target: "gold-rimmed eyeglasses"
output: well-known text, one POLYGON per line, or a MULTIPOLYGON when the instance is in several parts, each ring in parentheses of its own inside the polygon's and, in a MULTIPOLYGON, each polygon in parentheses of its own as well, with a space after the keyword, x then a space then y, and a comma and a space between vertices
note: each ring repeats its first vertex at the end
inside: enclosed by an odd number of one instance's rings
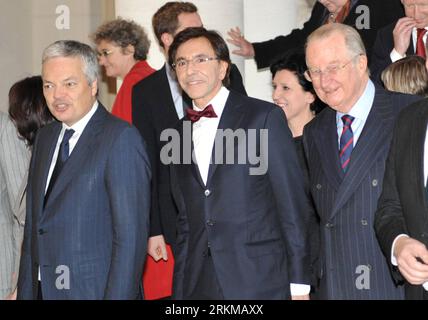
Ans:
POLYGON ((106 58, 114 52, 114 50, 110 50, 105 49, 103 50, 99 51, 101 52, 97 52, 97 57, 100 58, 103 56, 105 58, 106 58))
POLYGON ((195 67, 201 66, 206 63, 206 62, 215 60, 219 60, 219 58, 215 57, 210 57, 202 55, 201 56, 197 56, 191 59, 180 58, 175 61, 172 65, 173 68, 177 70, 183 70, 187 68, 190 64, 195 67))
POLYGON ((358 54, 353 57, 348 61, 346 63, 342 64, 339 63, 330 65, 325 68, 325 70, 317 69, 310 69, 310 68, 304 72, 304 75, 307 80, 311 82, 315 81, 319 81, 322 75, 331 77, 336 75, 354 60, 358 57, 362 55, 363 54, 358 54))

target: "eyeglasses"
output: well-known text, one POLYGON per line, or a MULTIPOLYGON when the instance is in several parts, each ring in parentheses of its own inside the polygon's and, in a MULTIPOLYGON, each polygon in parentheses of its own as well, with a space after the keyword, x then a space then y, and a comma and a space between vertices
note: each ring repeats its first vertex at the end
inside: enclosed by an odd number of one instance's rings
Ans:
POLYGON ((172 64, 172 67, 177 70, 182 70, 186 69, 189 65, 190 64, 195 67, 199 67, 206 63, 206 62, 215 60, 219 60, 219 58, 215 57, 199 56, 197 56, 191 59, 187 59, 181 58, 172 64))
POLYGON ((304 72, 304 75, 307 80, 311 82, 314 81, 319 81, 322 75, 331 77, 336 75, 356 58, 362 55, 363 54, 358 54, 349 60, 349 61, 342 65, 338 64, 334 64, 326 67, 324 71, 320 69, 309 69, 304 72))
POLYGON ((102 50, 101 52, 97 52, 97 57, 100 58, 101 58, 101 56, 105 57, 106 58, 114 52, 113 50, 102 50))

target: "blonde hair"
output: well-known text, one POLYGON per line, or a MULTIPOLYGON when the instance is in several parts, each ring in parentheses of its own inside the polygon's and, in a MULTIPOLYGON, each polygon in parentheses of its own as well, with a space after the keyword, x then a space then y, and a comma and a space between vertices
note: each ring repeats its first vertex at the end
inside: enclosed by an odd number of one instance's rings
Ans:
POLYGON ((421 57, 414 55, 398 60, 390 65, 382 72, 381 77, 385 87, 387 90, 397 92, 424 96, 428 96, 428 73, 425 64, 425 60, 421 57))

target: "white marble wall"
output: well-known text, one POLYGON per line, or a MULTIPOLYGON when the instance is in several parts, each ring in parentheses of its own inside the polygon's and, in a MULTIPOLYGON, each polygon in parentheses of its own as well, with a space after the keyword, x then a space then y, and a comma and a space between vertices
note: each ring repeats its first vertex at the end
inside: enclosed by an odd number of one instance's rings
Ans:
MULTIPOLYGON (((239 26, 249 41, 263 41, 280 34, 285 34, 294 28, 301 25, 308 16, 306 0, 269 0, 265 1, 255 0, 193 0, 199 10, 203 23, 207 28, 219 31, 226 38, 226 32, 230 27, 239 26)), ((164 61, 153 34, 151 24, 151 18, 157 9, 167 1, 151 0, 115 0, 116 15, 136 20, 146 28, 152 40, 152 45, 149 55, 149 63, 156 68, 160 68, 164 61)), ((237 64, 243 76, 248 93, 252 96, 267 100, 271 100, 270 75, 269 71, 257 71, 253 60, 244 61, 241 57, 232 54, 232 61, 237 64)))

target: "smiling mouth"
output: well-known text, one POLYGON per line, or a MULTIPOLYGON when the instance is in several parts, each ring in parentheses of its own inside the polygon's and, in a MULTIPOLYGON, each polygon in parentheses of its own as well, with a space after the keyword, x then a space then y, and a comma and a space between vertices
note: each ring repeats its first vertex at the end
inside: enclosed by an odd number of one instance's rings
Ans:
POLYGON ((276 105, 282 108, 286 108, 288 105, 288 103, 286 102, 274 102, 276 105))
POLYGON ((187 81, 187 84, 191 86, 193 85, 197 85, 202 83, 202 81, 200 80, 190 80, 192 81, 187 81))
POLYGON ((69 105, 70 104, 62 103, 56 103, 58 104, 54 104, 54 107, 56 111, 61 112, 62 112, 68 109, 69 105))

